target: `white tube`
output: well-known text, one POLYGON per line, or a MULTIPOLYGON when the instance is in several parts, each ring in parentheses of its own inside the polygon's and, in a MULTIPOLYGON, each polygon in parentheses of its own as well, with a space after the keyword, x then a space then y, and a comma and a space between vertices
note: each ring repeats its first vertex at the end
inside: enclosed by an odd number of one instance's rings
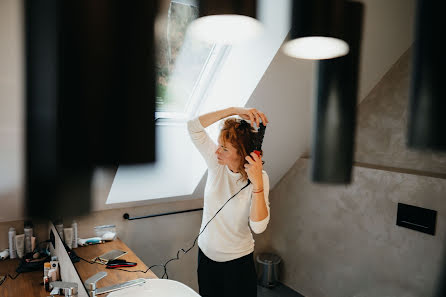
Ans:
POLYGON ((36 247, 36 237, 32 236, 34 237, 31 237, 31 250, 33 253, 36 247))
POLYGON ((73 228, 64 228, 63 230, 64 236, 64 240, 67 245, 70 249, 72 248, 73 232, 73 228))
POLYGON ((56 269, 50 269, 48 272, 48 277, 50 280, 50 282, 54 282, 57 281, 57 274, 56 269))
POLYGON ((19 234, 21 235, 16 235, 15 238, 16 247, 17 251, 17 255, 19 258, 23 258, 25 250, 24 248, 24 244, 25 234, 19 234))

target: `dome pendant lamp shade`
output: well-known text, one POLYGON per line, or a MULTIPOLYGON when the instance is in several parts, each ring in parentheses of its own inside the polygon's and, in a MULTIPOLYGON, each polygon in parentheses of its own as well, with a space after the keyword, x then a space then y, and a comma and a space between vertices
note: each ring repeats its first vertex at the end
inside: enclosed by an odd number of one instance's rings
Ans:
POLYGON ((446 47, 441 45, 440 36, 444 36, 446 27, 446 19, 443 14, 446 9, 446 3, 443 1, 433 1, 419 0, 417 4, 417 15, 415 33, 415 41, 413 47, 412 76, 410 90, 409 116, 408 127, 408 147, 416 149, 429 150, 446 151, 446 97, 444 94, 444 81, 445 61, 444 54, 446 47))
POLYGON ((283 47, 284 53, 292 57, 304 59, 328 59, 343 56, 347 54, 349 50, 349 46, 342 37, 343 26, 345 17, 345 0, 294 0, 292 8, 292 17, 291 24, 290 39, 283 47))
POLYGON ((311 158, 311 180, 316 183, 345 184, 350 183, 353 162, 358 82, 360 49, 360 42, 362 30, 363 5, 358 2, 346 1, 345 28, 343 37, 350 45, 350 52, 345 56, 317 61, 317 70, 316 103, 313 127, 313 138, 311 158))
POLYGON ((230 1, 202 0, 199 3, 199 18, 190 24, 188 31, 194 39, 213 44, 237 44, 254 39, 263 33, 263 27, 261 23, 256 20, 256 11, 257 9, 256 0, 234 0, 230 1))

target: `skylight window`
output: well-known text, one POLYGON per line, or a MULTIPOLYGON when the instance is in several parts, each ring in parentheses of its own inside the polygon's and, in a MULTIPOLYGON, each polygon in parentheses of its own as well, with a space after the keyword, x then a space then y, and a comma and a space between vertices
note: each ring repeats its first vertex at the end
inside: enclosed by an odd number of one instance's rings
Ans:
POLYGON ((208 87, 222 62, 229 47, 201 42, 188 36, 187 29, 190 23, 198 17, 198 8, 193 2, 184 0, 174 0, 170 2, 166 17, 158 32, 156 66, 156 118, 166 118, 183 119, 192 115, 202 100, 208 87))
MULTIPOLYGON (((200 60, 204 63, 194 76, 188 72, 195 68, 189 67, 188 61, 196 58, 189 50, 187 31, 181 48, 166 82, 168 93, 176 100, 184 101, 182 106, 170 109, 159 106, 157 113, 165 113, 168 120, 161 119, 157 121, 156 134, 156 143, 157 161, 151 164, 132 166, 119 166, 113 181, 106 204, 125 203, 139 201, 171 199, 171 201, 201 197, 204 189, 204 177, 207 167, 202 157, 191 141, 183 118, 177 120, 181 115, 191 117, 231 106, 245 106, 252 96, 275 99, 277 94, 269 94, 264 86, 262 93, 253 94, 255 89, 287 35, 289 27, 277 27, 277 20, 271 19, 276 28, 254 40, 241 44, 237 44, 230 47, 211 45, 206 59, 200 60), (181 81, 190 88, 183 89, 181 81)), ((219 132, 219 125, 213 125, 207 128, 210 136, 215 142, 219 132)), ((268 5, 264 11, 273 11, 274 3, 267 1, 268 5)), ((163 0, 168 1, 168 5, 163 8, 167 16, 169 5, 178 1, 163 0)), ((191 4, 184 2, 189 0, 180 0, 184 4, 191 4)), ((284 10, 285 16, 288 10, 284 10)), ((168 94, 168 100, 172 100, 168 94)))

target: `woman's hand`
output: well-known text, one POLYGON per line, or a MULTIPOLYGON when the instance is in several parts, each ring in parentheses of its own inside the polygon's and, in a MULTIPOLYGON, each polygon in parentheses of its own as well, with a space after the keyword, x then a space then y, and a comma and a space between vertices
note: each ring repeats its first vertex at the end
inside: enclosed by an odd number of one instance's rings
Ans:
POLYGON ((248 162, 248 163, 244 165, 245 170, 247 173, 249 179, 253 185, 253 189, 258 190, 263 189, 263 179, 262 172, 263 166, 261 158, 255 153, 251 151, 250 155, 246 156, 245 158, 248 162))
POLYGON ((255 122, 258 128, 261 120, 265 126, 267 125, 268 121, 268 120, 265 114, 255 108, 247 108, 235 107, 234 110, 235 114, 240 116, 242 118, 251 122, 251 126, 255 127, 253 126, 255 122))

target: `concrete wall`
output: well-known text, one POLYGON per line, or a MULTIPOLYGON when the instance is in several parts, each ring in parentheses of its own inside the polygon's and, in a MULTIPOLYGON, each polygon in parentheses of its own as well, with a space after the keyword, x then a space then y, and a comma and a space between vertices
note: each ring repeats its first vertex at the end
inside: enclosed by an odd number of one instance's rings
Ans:
POLYGON ((407 137, 409 93, 411 64, 411 50, 408 50, 370 93, 364 101, 360 104, 359 111, 358 130, 356 142, 356 151, 355 160, 359 162, 378 165, 415 170, 433 173, 446 173, 446 153, 422 152, 409 149, 406 146, 407 137))
POLYGON ((324 186, 311 183, 308 177, 310 161, 302 158, 294 166, 271 195, 271 249, 283 258, 281 279, 286 284, 307 297, 384 296, 417 296, 424 297, 433 296, 442 263, 446 229, 446 204, 443 199, 446 192, 446 180, 434 178, 359 167, 355 167, 354 183, 348 186, 324 186), (396 226, 397 202, 438 210, 436 235, 433 236, 396 226), (395 295, 381 295, 383 288, 393 291, 395 295))
POLYGON ((356 160, 377 169, 355 166, 352 185, 345 186, 330 186, 314 184, 309 181, 310 159, 299 159, 271 193, 271 227, 268 231, 272 241, 265 243, 283 258, 282 281, 307 297, 365 296, 433 296, 436 288, 443 255, 446 230, 446 204, 444 200, 446 189, 446 180, 444 175, 446 158, 444 154, 412 152, 404 147, 409 79, 410 52, 407 52, 394 66, 359 107, 356 160), (436 235, 432 236, 396 226, 397 202, 438 210, 436 235))

